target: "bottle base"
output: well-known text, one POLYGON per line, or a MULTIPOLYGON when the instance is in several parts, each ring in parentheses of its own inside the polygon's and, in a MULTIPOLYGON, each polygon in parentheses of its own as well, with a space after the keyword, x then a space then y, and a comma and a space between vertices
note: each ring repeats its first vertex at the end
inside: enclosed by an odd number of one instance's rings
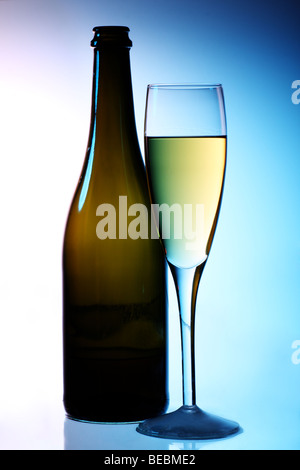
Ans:
POLYGON ((105 421, 89 419, 79 418, 75 416, 69 415, 71 414, 66 413, 66 418, 72 421, 76 421, 76 422, 92 424, 107 425, 124 425, 135 424, 139 424, 143 422, 143 420, 138 420, 118 421, 105 421))
POLYGON ((104 424, 121 424, 140 423, 146 419, 159 416, 165 413, 168 406, 167 400, 163 400, 159 403, 152 404, 152 406, 146 403, 132 402, 125 401, 121 403, 117 401, 115 402, 105 400, 100 398, 92 404, 91 400, 87 400, 74 402, 71 403, 65 400, 64 405, 66 416, 69 419, 80 422, 104 424))

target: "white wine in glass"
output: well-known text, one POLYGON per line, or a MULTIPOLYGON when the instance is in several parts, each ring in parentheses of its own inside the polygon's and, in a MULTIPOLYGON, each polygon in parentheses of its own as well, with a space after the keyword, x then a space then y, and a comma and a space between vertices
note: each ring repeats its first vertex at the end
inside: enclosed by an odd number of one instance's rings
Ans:
POLYGON ((148 85, 145 121, 145 146, 147 175, 151 201, 159 234, 165 251, 166 258, 173 276, 179 304, 181 336, 183 403, 178 410, 141 422, 137 428, 139 433, 155 437, 177 439, 210 439, 223 438, 236 433, 240 430, 238 423, 208 413, 199 408, 196 403, 195 364, 195 315, 198 287, 211 247, 218 220, 223 191, 226 163, 227 133, 223 90, 221 85, 148 85))

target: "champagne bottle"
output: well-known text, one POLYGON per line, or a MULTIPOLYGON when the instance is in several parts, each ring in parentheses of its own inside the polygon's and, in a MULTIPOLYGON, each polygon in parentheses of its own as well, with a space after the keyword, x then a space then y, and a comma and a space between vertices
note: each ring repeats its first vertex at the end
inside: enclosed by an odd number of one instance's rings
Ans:
POLYGON ((150 223, 147 238, 142 230, 138 212, 134 208, 147 208, 149 223, 151 211, 144 164, 141 155, 135 123, 129 52, 132 45, 128 35, 129 28, 120 26, 104 26, 94 28, 95 35, 91 43, 94 50, 94 65, 91 122, 87 151, 81 174, 71 205, 66 225, 63 250, 63 338, 64 372, 64 404, 67 415, 75 419, 99 422, 128 422, 137 421, 163 413, 167 404, 166 365, 166 269, 163 251, 159 240, 151 236, 150 223))

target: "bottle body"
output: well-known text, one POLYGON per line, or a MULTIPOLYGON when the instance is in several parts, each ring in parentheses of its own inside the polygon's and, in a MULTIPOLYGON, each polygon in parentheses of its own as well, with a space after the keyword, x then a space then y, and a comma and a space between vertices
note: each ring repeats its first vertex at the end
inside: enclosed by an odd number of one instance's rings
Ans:
POLYGON ((94 49, 94 73, 91 127, 87 152, 81 175, 71 206, 66 226, 63 251, 63 310, 64 370, 64 405, 68 415, 77 419, 100 422, 127 422, 141 420, 161 413, 165 410, 167 402, 166 377, 166 303, 165 260, 159 241, 150 237, 130 237, 128 228, 134 217, 128 213, 130 207, 139 204, 150 209, 145 172, 137 139, 134 119, 129 54, 129 46, 120 40, 120 30, 110 28, 107 42, 105 36, 107 29, 97 28, 96 35, 105 37, 102 45, 94 49))

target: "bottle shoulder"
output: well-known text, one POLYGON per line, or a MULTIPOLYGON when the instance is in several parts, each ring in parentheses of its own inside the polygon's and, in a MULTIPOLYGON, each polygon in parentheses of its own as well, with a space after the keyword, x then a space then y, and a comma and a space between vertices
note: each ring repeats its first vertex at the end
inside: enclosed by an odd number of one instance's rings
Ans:
POLYGON ((111 204, 117 204, 120 196, 127 196, 128 200, 130 204, 139 203, 149 206, 150 202, 148 193, 145 166, 138 148, 129 151, 125 148, 121 149, 111 148, 107 146, 95 146, 95 148, 89 147, 75 192, 72 205, 77 204, 79 212, 92 205, 93 206, 106 203, 111 204))

